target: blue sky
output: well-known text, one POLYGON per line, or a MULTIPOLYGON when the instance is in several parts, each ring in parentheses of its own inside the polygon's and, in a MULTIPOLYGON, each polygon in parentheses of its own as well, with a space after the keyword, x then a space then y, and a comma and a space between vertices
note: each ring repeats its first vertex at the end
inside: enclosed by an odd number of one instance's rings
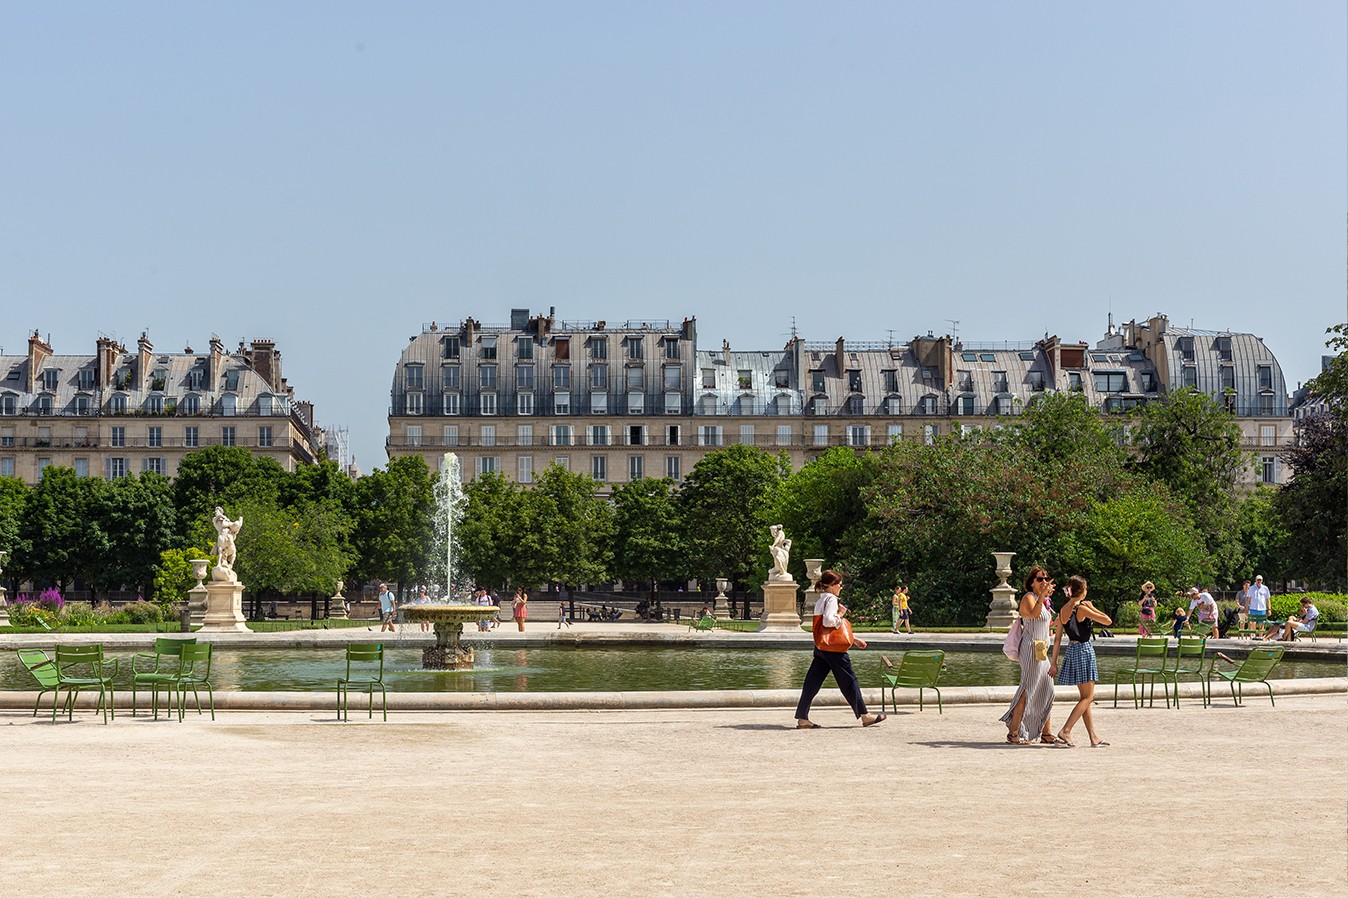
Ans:
POLYGON ((952 329, 968 340, 1099 339, 1111 307, 1117 321, 1165 311, 1178 323, 1259 333, 1279 357, 1291 386, 1317 372, 1326 326, 1348 319, 1344 280, 1348 178, 1348 15, 1342 2, 1022 3, 555 2, 0 4, 0 346, 14 354, 36 328, 61 352, 90 352, 100 331, 131 342, 146 328, 159 349, 270 336, 283 352, 285 374, 326 425, 347 427, 361 468, 383 465, 389 383, 401 348, 425 321, 507 321, 511 307, 549 308, 566 319, 696 318, 703 346, 780 347, 795 324, 807 339, 879 339, 952 329))

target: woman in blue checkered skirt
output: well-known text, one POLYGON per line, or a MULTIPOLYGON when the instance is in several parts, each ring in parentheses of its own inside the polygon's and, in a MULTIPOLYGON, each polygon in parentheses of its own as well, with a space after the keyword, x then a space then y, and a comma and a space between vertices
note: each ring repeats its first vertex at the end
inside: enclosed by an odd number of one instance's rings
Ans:
POLYGON ((1078 685, 1080 697, 1059 733, 1056 741, 1072 748, 1071 731, 1078 720, 1083 720, 1092 748, 1110 744, 1099 738, 1094 727, 1091 711, 1098 672, 1095 652, 1092 643, 1094 625, 1111 626, 1112 619, 1087 601, 1087 582, 1082 576, 1072 576, 1064 590, 1067 600, 1058 615, 1050 671, 1060 685, 1078 685), (1059 667, 1060 647, 1064 633, 1069 641, 1059 667))

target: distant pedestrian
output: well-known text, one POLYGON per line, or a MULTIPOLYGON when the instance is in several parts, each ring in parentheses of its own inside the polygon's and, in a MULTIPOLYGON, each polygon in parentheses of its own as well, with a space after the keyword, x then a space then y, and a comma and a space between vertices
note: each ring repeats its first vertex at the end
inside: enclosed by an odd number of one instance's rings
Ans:
POLYGON ((1029 745, 1037 733, 1041 743, 1054 744, 1056 740, 1051 731, 1050 717, 1054 694, 1054 684, 1049 672, 1047 639, 1053 618, 1050 601, 1055 582, 1043 567, 1035 566, 1030 569, 1024 584, 1025 592, 1020 600, 1018 620, 1011 625, 1019 627, 1018 658, 1021 673, 1020 683, 1009 708, 1000 720, 1007 725, 1006 742, 1015 745, 1029 745))
POLYGON ((397 607, 396 597, 388 591, 386 584, 381 583, 379 587, 378 598, 380 606, 381 620, 381 633, 385 631, 396 632, 396 626, 395 622, 397 607))
POLYGON ((1142 594, 1139 604, 1139 622, 1138 634, 1143 636, 1150 635, 1150 626, 1155 625, 1156 621, 1157 598, 1155 594, 1155 585, 1150 581, 1146 581, 1142 586, 1142 594))
MULTIPOLYGON (((430 601, 424 586, 419 588, 416 604, 422 605, 429 604, 430 601)), ((421 631, 423 632, 431 630, 431 624, 430 620, 426 618, 422 618, 419 622, 421 631)))
POLYGON ((1249 618, 1251 629, 1258 629, 1258 626, 1266 623, 1268 619, 1271 599, 1269 590, 1265 585, 1262 575, 1256 575, 1254 583, 1249 592, 1249 618))
POLYGON ((569 629, 572 625, 567 615, 565 602, 559 600, 558 607, 558 629, 560 630, 564 623, 569 629))
MULTIPOLYGON (((830 672, 844 697, 864 727, 870 727, 887 719, 886 715, 868 713, 847 649, 822 648, 825 630, 835 630, 843 625, 847 609, 837 601, 843 584, 842 576, 833 570, 824 570, 817 584, 821 594, 814 609, 813 626, 815 645, 812 661, 805 678, 795 715, 798 729, 812 729, 820 727, 808 719, 812 702, 830 672)), ((854 638, 852 644, 864 650, 868 645, 863 639, 854 638)))
POLYGON ((911 616, 910 599, 907 587, 901 584, 896 587, 892 596, 892 627, 891 632, 898 633, 900 623, 904 624, 907 629, 907 633, 911 636, 911 616))
POLYGON ((528 597, 523 587, 517 587, 512 602, 512 615, 517 625, 519 632, 525 632, 525 623, 527 619, 527 607, 528 597))

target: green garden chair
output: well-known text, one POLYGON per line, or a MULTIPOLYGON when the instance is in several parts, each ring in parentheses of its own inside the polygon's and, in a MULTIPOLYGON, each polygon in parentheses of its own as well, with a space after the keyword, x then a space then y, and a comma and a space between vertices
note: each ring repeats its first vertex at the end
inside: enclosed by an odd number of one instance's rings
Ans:
POLYGON ((183 639, 155 638, 153 653, 136 653, 131 656, 133 716, 137 714, 137 688, 149 686, 152 693, 152 710, 156 720, 158 715, 158 692, 162 688, 170 698, 170 706, 166 709, 171 716, 171 702, 174 684, 178 674, 182 646, 196 643, 196 637, 183 639))
POLYGON ((690 617, 688 626, 690 630, 705 631, 710 631, 714 629, 715 625, 715 617, 708 615, 700 617, 690 617))
POLYGON ((172 687, 177 693, 179 721, 183 722, 185 711, 185 693, 190 688, 193 693, 198 713, 202 713, 198 690, 202 687, 207 688, 211 717, 214 721, 213 689, 209 679, 211 667, 212 645, 208 643, 202 644, 187 643, 180 647, 178 673, 173 677, 172 687))
POLYGON ((1132 683, 1133 697, 1136 708, 1140 708, 1143 696, 1138 683, 1145 687, 1147 680, 1151 679, 1150 705, 1154 705, 1154 686, 1157 677, 1162 679, 1167 709, 1169 705, 1169 694, 1166 676, 1166 665, 1169 649, 1169 641, 1167 637, 1138 637, 1134 663, 1116 670, 1114 678, 1114 707, 1117 707, 1118 689, 1121 682, 1127 680, 1132 683))
POLYGON ((386 689, 382 679, 384 670, 384 652, 382 644, 351 644, 346 647, 346 675, 337 681, 337 707, 339 720, 349 720, 348 706, 350 686, 367 689, 369 700, 369 717, 372 718, 373 692, 376 687, 380 690, 383 704, 383 719, 387 721, 387 698, 386 689))
POLYGON ((1212 703, 1211 682, 1214 675, 1228 681, 1234 702, 1238 706, 1242 704, 1243 683, 1261 683, 1267 688, 1271 704, 1276 706, 1271 686, 1266 679, 1284 655, 1285 648, 1281 646, 1273 646, 1252 649, 1237 669, 1231 671, 1217 670, 1215 657, 1207 678, 1203 681, 1205 690, 1204 701, 1205 707, 1212 703))
POLYGON ((919 690, 919 710, 924 710, 924 690, 931 687, 936 694, 938 702, 938 713, 943 713, 940 691, 937 685, 943 664, 944 650, 908 651, 903 653, 897 666, 886 657, 881 656, 884 667, 882 671, 882 714, 885 709, 885 689, 889 690, 889 704, 896 713, 895 692, 897 688, 915 688, 919 690))
POLYGON ((40 688, 32 716, 36 717, 40 704, 41 697, 48 691, 55 692, 59 687, 59 676, 54 662, 42 650, 19 650, 17 653, 20 661, 37 682, 40 688))
POLYGON ((1183 636, 1179 639, 1174 660, 1174 666, 1168 669, 1164 678, 1175 685, 1175 708, 1179 707, 1179 692, 1178 688, 1180 675, 1193 674, 1201 681, 1206 653, 1206 636, 1183 636))
POLYGON ((58 679, 53 705, 53 724, 56 720, 61 689, 67 691, 64 706, 68 714, 68 720, 73 720, 73 708, 77 694, 86 689, 99 689, 99 702, 96 710, 101 710, 105 725, 111 715, 115 719, 113 680, 117 674, 119 662, 113 660, 110 665, 104 661, 101 643, 85 646, 55 646, 55 663, 58 679))

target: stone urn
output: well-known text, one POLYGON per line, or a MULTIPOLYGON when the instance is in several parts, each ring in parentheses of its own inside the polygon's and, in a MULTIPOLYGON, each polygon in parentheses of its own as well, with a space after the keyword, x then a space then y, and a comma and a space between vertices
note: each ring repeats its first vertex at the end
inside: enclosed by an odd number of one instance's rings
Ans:
POLYGON ((209 566, 209 559, 190 559, 189 562, 192 567, 192 574, 196 580, 195 588, 201 588, 209 566))
POLYGON ((990 590, 993 596, 986 620, 986 628, 993 630, 1007 631, 1018 616, 1016 601, 1016 589, 1006 581, 1012 572, 1010 561, 1017 554, 1013 552, 993 552, 996 563, 996 572, 1000 582, 990 590))
POLYGON ((716 578, 717 595, 713 600, 713 614, 718 619, 723 620, 729 618, 729 599, 725 591, 730 588, 730 581, 726 578, 716 578))

